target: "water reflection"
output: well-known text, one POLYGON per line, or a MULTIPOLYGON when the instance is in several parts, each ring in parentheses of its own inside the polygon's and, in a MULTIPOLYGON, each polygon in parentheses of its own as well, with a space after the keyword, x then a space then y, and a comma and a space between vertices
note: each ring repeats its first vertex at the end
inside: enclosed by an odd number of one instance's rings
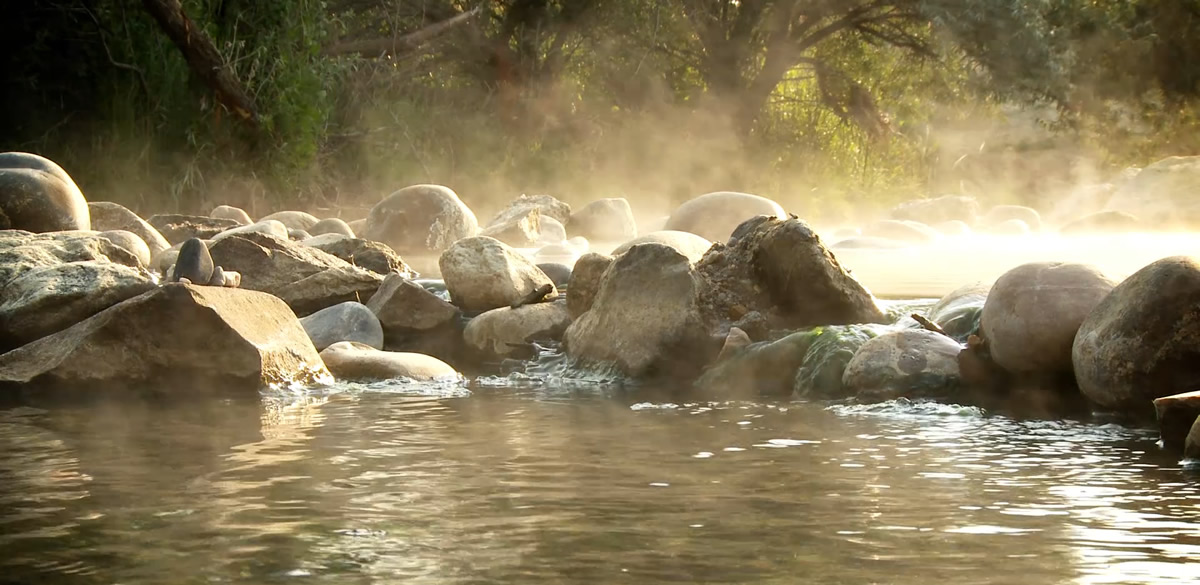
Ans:
POLYGON ((277 396, 251 401, 0 410, 0 581, 159 582, 431 582, 700 582, 921 583, 950 578, 967 583, 1163 583, 1200 578, 1188 560, 1200 552, 1200 522, 1194 478, 1157 450, 1153 432, 1083 422, 1017 421, 970 408, 897 402, 867 407, 737 403, 674 404, 614 393, 555 392, 532 387, 387 391, 356 387, 312 397, 277 396))

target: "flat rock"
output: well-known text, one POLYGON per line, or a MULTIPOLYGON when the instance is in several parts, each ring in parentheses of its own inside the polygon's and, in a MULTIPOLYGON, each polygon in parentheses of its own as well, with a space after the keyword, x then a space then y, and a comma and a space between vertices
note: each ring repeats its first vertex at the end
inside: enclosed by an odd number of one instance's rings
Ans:
POLYGON ((141 264, 137 256, 98 233, 87 231, 75 231, 38 234, 15 230, 0 230, 0 289, 9 282, 27 272, 71 262, 106 261, 137 269, 141 264))

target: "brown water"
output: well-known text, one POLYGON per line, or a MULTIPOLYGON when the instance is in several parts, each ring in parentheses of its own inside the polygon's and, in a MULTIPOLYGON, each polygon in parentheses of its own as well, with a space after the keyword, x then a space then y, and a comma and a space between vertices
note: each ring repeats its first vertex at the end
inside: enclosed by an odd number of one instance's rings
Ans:
POLYGON ((1019 421, 969 408, 901 403, 862 407, 791 403, 674 405, 641 393, 567 386, 513 388, 494 379, 473 389, 376 384, 319 396, 271 396, 243 402, 193 400, 179 405, 134 403, 0 409, 0 583, 680 583, 1185 583, 1200 580, 1200 497, 1198 478, 1158 449, 1154 432, 1098 423, 1019 421))

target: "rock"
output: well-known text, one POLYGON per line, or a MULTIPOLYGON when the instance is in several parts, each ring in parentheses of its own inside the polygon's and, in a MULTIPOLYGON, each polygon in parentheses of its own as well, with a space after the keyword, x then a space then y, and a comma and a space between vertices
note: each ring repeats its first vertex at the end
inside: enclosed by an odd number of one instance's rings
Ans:
POLYGON ((272 295, 236 289, 168 284, 117 304, 69 328, 0 355, 0 382, 21 384, 60 385, 91 393, 98 384, 125 391, 141 387, 160 392, 201 392, 224 393, 241 389, 256 397, 259 386, 312 382, 327 378, 328 373, 291 310, 272 295))
POLYGON ((144 293, 158 285, 144 268, 134 268, 100 259, 59 264, 28 271, 11 280, 0 289, 0 351, 5 351, 65 329, 115 304, 144 293))
POLYGON ((150 217, 147 221, 154 228, 172 245, 181 243, 191 238, 209 239, 223 231, 240 226, 239 221, 198 216, 167 214, 161 214, 150 217))
POLYGON ((366 218, 362 218, 360 219, 347 222, 347 224, 356 236, 361 233, 365 230, 366 218))
POLYGON ((526 210, 526 215, 508 219, 506 223, 494 224, 487 227, 481 231, 479 235, 493 238, 513 247, 526 248, 536 246, 541 239, 541 219, 540 212, 534 208, 526 210))
MULTIPOLYGON (((494 217, 480 235, 493 237, 507 244, 517 247, 531 247, 543 240, 544 228, 542 224, 548 218, 561 230, 563 222, 569 221, 571 214, 570 206, 548 195, 521 195, 494 217)), ((560 238, 553 241, 562 241, 565 237, 565 230, 560 238)))
POLYGON ((421 381, 454 380, 461 378, 460 374, 449 365, 434 357, 418 353, 381 351, 363 344, 351 342, 340 342, 331 345, 320 353, 320 357, 336 378, 348 380, 377 380, 405 378, 421 381))
POLYGON ((631 207, 625 198, 608 198, 594 201, 575 211, 566 223, 568 235, 583 237, 590 241, 605 242, 623 242, 637 236, 637 226, 631 207))
POLYGON ((350 300, 360 301, 369 299, 383 280, 380 275, 351 265, 319 250, 261 233, 245 233, 223 239, 213 244, 210 249, 214 263, 242 274, 241 287, 270 293, 285 301, 300 316, 350 300))
POLYGON ((144 241, 134 233, 123 230, 111 230, 97 233, 114 244, 123 248, 138 258, 139 262, 145 267, 149 267, 151 262, 152 256, 150 249, 144 241))
POLYGON ((958 220, 951 220, 932 225, 933 229, 946 236, 961 236, 970 235, 972 231, 969 225, 962 221, 958 220))
POLYGON ((250 225, 254 222, 245 210, 240 208, 226 205, 220 205, 212 210, 209 217, 217 219, 225 219, 235 221, 242 225, 250 225))
POLYGON ((753 341, 746 332, 737 326, 732 326, 729 331, 717 357, 718 362, 739 352, 740 349, 750 345, 753 341))
POLYGON ((687 258, 670 247, 654 243, 635 246, 616 259, 603 275, 592 306, 567 329, 564 340, 568 355, 585 368, 613 368, 631 378, 655 377, 684 378, 699 371, 705 362, 704 356, 715 349, 701 320, 699 309, 699 294, 703 283, 687 258))
POLYGON ((1023 221, 1018 219, 1010 219, 1001 222, 983 227, 980 232, 996 235, 1014 236, 1015 235, 1026 235, 1032 232, 1030 226, 1023 221))
POLYGON ((992 285, 981 283, 973 283, 954 290, 943 297, 928 310, 924 316, 940 327, 957 342, 965 344, 969 336, 978 333, 980 320, 987 297, 992 285))
POLYGON ((192 283, 204 286, 212 280, 215 267, 213 259, 207 246, 204 242, 196 238, 191 238, 182 244, 176 259, 170 279, 173 283, 185 278, 192 283))
POLYGON ((169 277, 178 258, 179 252, 183 244, 180 243, 158 253, 152 255, 151 263, 149 269, 156 271, 165 277, 169 277))
POLYGON ((912 246, 911 243, 878 237, 856 237, 838 241, 830 246, 831 249, 867 249, 888 250, 908 248, 912 246))
POLYGON ((974 197, 963 195, 946 195, 935 198, 915 200, 903 203, 892 209, 890 214, 893 219, 900 220, 920 221, 929 224, 934 224, 956 220, 970 225, 974 223, 981 212, 981 208, 978 202, 974 197))
POLYGON ((611 256, 595 253, 589 253, 580 257, 574 265, 566 294, 569 315, 574 320, 590 309, 604 274, 612 264, 615 259, 611 256))
POLYGON ((474 214, 451 189, 438 185, 415 185, 397 191, 386 198, 372 208, 362 230, 354 230, 366 239, 384 243, 401 255, 414 254, 437 254, 447 249, 456 241, 476 235, 479 226, 474 214))
POLYGON ((687 232, 664 230, 650 233, 631 240, 621 245, 612 252, 612 256, 619 256, 635 245, 646 243, 658 243, 672 248, 689 258, 691 262, 695 263, 699 261, 711 246, 712 242, 692 233, 687 232))
POLYGON ((1088 314, 1113 288, 1114 283, 1096 268, 1089 265, 1056 262, 1023 264, 1005 273, 992 286, 985 302, 981 317, 980 335, 986 343, 992 360, 1003 369, 1018 376, 1051 376, 1071 372, 1071 347, 1081 323, 1088 314))
POLYGON ((111 262, 136 269, 141 266, 139 259, 132 253, 98 233, 76 231, 39 234, 16 230, 0 230, 0 288, 25 273, 66 263, 92 261, 111 262))
POLYGON ((280 239, 288 239, 289 235, 289 230, 280 222, 276 220, 265 219, 255 223, 231 228, 212 236, 209 240, 210 245, 225 238, 236 235, 250 233, 260 233, 270 235, 280 239))
POLYGON ((883 334, 868 341, 857 351, 846 367, 843 377, 843 386, 853 392, 860 401, 875 402, 895 399, 900 397, 942 399, 951 398, 960 385, 957 357, 962 348, 958 343, 943 335, 921 329, 906 329, 883 334))
POLYGON ((536 209, 542 217, 550 217, 561 224, 569 222, 572 215, 571 206, 549 195, 527 195, 523 194, 514 200, 490 222, 488 226, 508 223, 511 219, 526 216, 529 209, 536 209))
POLYGON ((415 331, 429 330, 448 324, 457 318, 460 312, 455 306, 443 300, 417 283, 398 274, 392 274, 385 279, 376 294, 366 304, 378 318, 389 335, 394 331, 415 331))
POLYGON ((337 342, 350 341, 360 343, 376 349, 383 349, 384 333, 379 320, 371 309, 360 303, 353 301, 348 301, 321 310, 301 319, 300 323, 318 351, 322 350, 337 342))
POLYGON ((941 239, 941 234, 928 226, 914 221, 883 220, 863 228, 863 237, 881 238, 893 241, 912 243, 929 243, 941 239))
POLYGON ((340 234, 324 234, 304 241, 303 245, 312 247, 337 257, 351 264, 385 276, 395 273, 410 279, 418 278, 418 274, 398 255, 393 250, 382 243, 361 239, 346 237, 340 234))
POLYGON ((304 230, 294 229, 287 229, 287 239, 298 242, 302 242, 312 238, 312 235, 308 232, 304 230))
POLYGON ((260 218, 260 222, 272 220, 278 221, 284 225, 288 230, 297 230, 306 231, 321 221, 314 216, 306 212, 300 211, 279 211, 260 218))
POLYGON ((572 269, 564 264, 550 263, 537 264, 538 269, 542 271, 549 278, 556 288, 561 289, 566 288, 572 275, 572 269))
POLYGON ((484 312, 470 321, 464 331, 464 337, 468 346, 480 353, 493 358, 522 357, 531 357, 535 354, 529 345, 530 341, 559 341, 571 322, 565 302, 551 302, 525 305, 515 309, 504 307, 484 312))
MULTIPOLYGON (((1191 460, 1195 460, 1200 457, 1200 425, 1194 422, 1185 440, 1184 453, 1185 458, 1191 460)), ((1196 419, 1200 422, 1200 416, 1196 419)))
POLYGON ((679 206, 670 216, 665 226, 666 230, 684 231, 696 234, 712 242, 725 242, 740 224, 753 217, 763 215, 786 219, 788 215, 779 204, 769 199, 752 194, 733 192, 715 192, 699 196, 679 206))
POLYGON ((543 215, 540 220, 540 233, 538 243, 559 243, 565 241, 567 237, 565 226, 556 219, 543 215))
POLYGON ((1059 231, 1063 234, 1070 235, 1134 232, 1145 229, 1138 218, 1130 214, 1118 211, 1101 211, 1081 217, 1062 226, 1059 231))
POLYGON ((92 229, 103 232, 107 231, 122 230, 130 232, 140 237, 152 256, 170 247, 170 243, 152 226, 132 211, 118 204, 110 202, 89 202, 88 205, 92 229))
POLYGON ((1193 228, 1200 225, 1200 198, 1195 197, 1196 185, 1200 183, 1200 156, 1171 157, 1156 162, 1144 168, 1132 179, 1117 189, 1108 202, 1105 210, 1123 212, 1140 218, 1148 225, 1154 226, 1158 229, 1193 228))
POLYGON ((707 369, 694 385, 706 398, 725 399, 746 399, 761 396, 785 397, 792 393, 793 380, 811 344, 813 337, 810 332, 799 332, 788 335, 778 340, 750 343, 749 338, 744 332, 740 335, 732 333, 739 328, 731 328, 718 360, 707 369))
POLYGON ((982 220, 983 225, 993 229, 1012 220, 1018 220, 1024 223, 1030 231, 1040 231, 1042 227, 1042 220, 1038 211, 1030 207, 1014 205, 1000 205, 992 207, 982 220))
POLYGON ((1174 451, 1182 450, 1191 438, 1195 422, 1200 415, 1200 391, 1192 391, 1156 398, 1152 402, 1156 415, 1164 448, 1174 451))
POLYGON ((1124 410, 1134 413, 1145 412, 1152 399, 1200 389, 1200 282, 1200 263, 1191 257, 1177 256, 1162 259, 1145 266, 1118 285, 1098 303, 1082 323, 1075 338, 1071 356, 1080 390, 1092 401, 1106 408, 1124 410))
POLYGON ((478 236, 459 240, 443 253, 439 261, 439 267, 454 304, 468 311, 484 311, 509 305, 526 296, 543 285, 552 284, 549 278, 524 256, 499 241, 488 237, 478 236))
POLYGON ((33 154, 17 152, 0 152, 0 230, 21 230, 37 233, 92 229, 87 203, 82 193, 66 171, 49 159, 33 154))
POLYGON ((853 397, 858 390, 844 386, 844 374, 848 365, 862 346, 872 339, 889 331, 888 327, 878 324, 856 324, 820 327, 807 332, 808 345, 799 368, 795 372, 792 390, 796 397, 809 400, 827 400, 853 397))
POLYGON ((355 233, 346 222, 338 218, 328 218, 319 221, 306 230, 314 236, 329 234, 341 234, 352 238, 355 237, 355 233))
POLYGON ((533 260, 538 263, 557 263, 569 266, 573 266, 579 257, 581 253, 572 246, 565 243, 559 243, 544 245, 536 251, 533 256, 533 260))

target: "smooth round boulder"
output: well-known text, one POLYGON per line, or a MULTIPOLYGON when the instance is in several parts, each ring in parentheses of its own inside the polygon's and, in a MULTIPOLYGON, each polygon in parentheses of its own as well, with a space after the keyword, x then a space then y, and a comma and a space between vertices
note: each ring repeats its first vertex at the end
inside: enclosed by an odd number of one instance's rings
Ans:
POLYGON ((328 234, 339 234, 351 237, 355 236, 354 232, 346 222, 338 218, 328 218, 319 221, 305 231, 314 236, 328 234))
POLYGON ((1021 376, 1052 376, 1070 372, 1072 368, 1072 345, 1081 324, 1088 315, 1114 287, 1115 283, 1095 267, 1083 264, 1054 262, 1024 264, 1005 273, 991 286, 981 314, 980 333, 994 362, 1006 371, 1021 376))
POLYGON ((571 267, 564 264, 554 263, 541 263, 536 266, 545 274, 546 274, 557 288, 562 289, 566 288, 571 277, 572 271, 571 267))
POLYGON ((637 225, 629 202, 623 198, 608 198, 594 201, 574 211, 566 225, 568 235, 582 237, 592 241, 603 242, 622 242, 637 236, 638 232, 637 225))
POLYGON ((151 254, 156 254, 172 246, 159 231, 131 210, 117 203, 100 201, 88 203, 91 225, 93 230, 104 232, 116 230, 122 230, 130 232, 138 236, 149 249, 151 254))
POLYGON ((983 218, 982 225, 989 227, 998 226, 1012 220, 1018 220, 1022 222, 1032 231, 1040 231, 1042 227, 1042 222, 1040 214, 1037 210, 1029 207, 1016 205, 998 205, 991 208, 983 218))
POLYGON ((381 201, 372 208, 361 231, 362 237, 386 244, 402 256, 413 255, 439 254, 461 239, 475 236, 479 228, 476 216, 459 198, 454 191, 445 186, 425 184, 406 187, 395 192, 381 201))
POLYGON ((152 256, 150 249, 144 241, 138 236, 131 232, 123 230, 111 230, 98 233, 114 244, 123 248, 137 257, 143 266, 149 267, 151 262, 152 256))
POLYGON ((82 193, 67 173, 54 162, 34 154, 14 152, 0 153, 0 229, 15 229, 38 233, 91 229, 90 215, 87 203, 82 193))
POLYGON ((941 328, 948 335, 960 343, 965 343, 970 335, 977 333, 980 319, 991 285, 982 283, 973 283, 958 288, 943 297, 927 310, 926 317, 941 328))
POLYGON ((563 242, 567 239, 566 230, 564 224, 552 217, 546 216, 542 216, 540 222, 540 232, 538 242, 550 244, 563 242))
POLYGON ((305 211, 284 211, 276 212, 261 218, 259 221, 275 220, 280 222, 290 230, 302 230, 306 231, 313 226, 317 224, 320 220, 314 216, 305 211))
POLYGON ((554 293, 552 282, 535 264, 512 248, 495 239, 483 235, 459 240, 449 247, 439 258, 438 266, 454 304, 467 311, 484 311, 510 305, 527 297, 535 291, 545 286, 551 287, 550 295, 554 293))
POLYGON ((612 252, 612 256, 618 256, 626 252, 635 245, 650 243, 658 243, 672 248, 689 258, 692 263, 698 262, 711 247, 713 243, 696 234, 683 231, 664 230, 650 233, 631 240, 621 245, 612 252))
POLYGON ((336 378, 346 380, 380 380, 404 378, 420 381, 448 381, 460 379, 461 375, 452 367, 441 360, 431 356, 418 353, 381 351, 364 344, 347 341, 334 343, 319 353, 327 368, 336 378))
POLYGON ((348 341, 360 343, 376 349, 383 349, 384 333, 379 320, 371 309, 357 301, 347 301, 318 311, 299 320, 318 352, 338 342, 348 341))
POLYGON ((889 220, 881 220, 863 228, 863 237, 878 238, 907 243, 928 243, 936 241, 941 238, 941 234, 932 228, 919 222, 913 221, 889 220))
POLYGON ((572 266, 582 253, 571 246, 562 243, 556 244, 548 244, 538 249, 532 256, 535 263, 557 263, 572 266))
POLYGON ((665 226, 665 230, 689 232, 700 236, 712 242, 726 242, 737 227, 746 220, 756 216, 763 215, 786 219, 788 216, 782 207, 774 201, 757 195, 737 192, 713 192, 695 198, 681 205, 670 215, 665 226))
POLYGON ((485 356, 495 358, 518 357, 531 357, 534 353, 530 345, 531 341, 558 341, 571 323, 565 303, 561 302, 527 304, 517 308, 503 307, 485 312, 471 320, 464 329, 464 339, 468 346, 485 356))
POLYGON ((1080 326, 1072 348, 1072 361, 1078 386, 1085 396, 1102 407, 1140 413, 1146 412, 1154 399, 1200 389, 1200 262, 1186 255, 1162 259, 1145 266, 1122 282, 1097 304, 1080 326))
POLYGON ((210 213, 209 217, 219 219, 224 219, 236 221, 243 225, 249 225, 254 223, 248 213, 242 209, 237 207, 226 205, 220 205, 213 209, 210 213))
POLYGON ((896 399, 901 397, 942 399, 949 398, 959 386, 960 379, 957 358, 962 347, 949 337, 922 329, 906 329, 883 334, 869 340, 861 346, 847 365, 842 378, 843 387, 861 401, 872 402, 896 399))
POLYGON ((191 238, 182 244, 174 263, 175 268, 172 272, 170 280, 177 283, 184 277, 194 284, 201 285, 209 283, 212 279, 214 271, 214 263, 208 248, 202 240, 195 238, 191 238))

